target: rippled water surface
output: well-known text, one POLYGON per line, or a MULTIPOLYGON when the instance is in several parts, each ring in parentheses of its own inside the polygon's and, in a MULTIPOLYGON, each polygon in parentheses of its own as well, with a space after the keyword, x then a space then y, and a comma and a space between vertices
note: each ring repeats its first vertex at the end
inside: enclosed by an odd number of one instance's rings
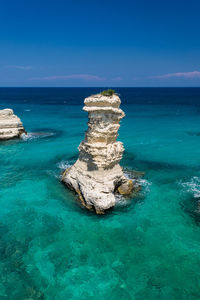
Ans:
POLYGON ((81 110, 84 97, 100 91, 100 89, 33 89, 0 89, 0 108, 13 108, 22 120, 29 135, 21 140, 0 142, 0 299, 28 300, 33 299, 127 299, 143 300, 152 299, 200 299, 200 128, 200 89, 118 89, 126 116, 121 123, 119 140, 123 141, 126 149, 122 163, 127 172, 134 170, 144 171, 145 175, 141 181, 143 188, 138 197, 130 200, 119 199, 117 207, 106 216, 97 216, 81 208, 77 202, 74 194, 59 182, 61 171, 76 161, 78 153, 77 147, 83 138, 87 123, 87 114, 81 110))

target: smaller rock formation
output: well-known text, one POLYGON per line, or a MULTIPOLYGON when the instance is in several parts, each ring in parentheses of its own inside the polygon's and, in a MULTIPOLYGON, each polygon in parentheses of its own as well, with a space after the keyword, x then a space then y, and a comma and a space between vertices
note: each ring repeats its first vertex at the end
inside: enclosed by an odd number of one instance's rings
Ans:
POLYGON ((22 135, 20 134, 26 133, 26 132, 20 119, 15 115, 14 114, 12 109, 2 109, 4 110, 0 110, 0 140, 7 140, 15 138, 18 138, 22 135))
POLYGON ((121 102, 119 96, 115 94, 108 95, 105 93, 91 96, 85 99, 83 110, 89 113, 88 129, 85 135, 85 138, 79 146, 79 157, 74 165, 63 173, 62 180, 67 186, 75 191, 79 196, 79 198, 84 206, 89 209, 95 209, 96 213, 102 213, 115 205, 116 201, 115 193, 126 195, 130 194, 134 188, 133 182, 125 177, 122 169, 119 163, 122 157, 124 149, 123 144, 116 140, 118 135, 118 130, 120 126, 119 122, 125 115, 123 111, 119 108, 121 102))

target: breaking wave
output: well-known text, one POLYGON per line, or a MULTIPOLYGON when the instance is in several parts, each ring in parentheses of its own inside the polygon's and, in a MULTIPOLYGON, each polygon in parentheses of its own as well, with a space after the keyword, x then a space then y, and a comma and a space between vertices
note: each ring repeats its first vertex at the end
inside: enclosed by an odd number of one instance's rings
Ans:
MULTIPOLYGON (((150 192, 150 187, 152 183, 146 179, 145 179, 141 177, 145 174, 143 172, 139 172, 131 170, 125 169, 124 172, 125 177, 132 180, 134 184, 135 187, 141 187, 141 191, 138 192, 138 196, 143 198, 146 194, 150 192)), ((116 193, 115 195, 117 207, 126 207, 128 203, 131 203, 131 198, 127 197, 125 197, 122 195, 116 193)))
POLYGON ((21 139, 25 141, 33 140, 41 138, 45 138, 54 136, 56 134, 52 132, 32 132, 25 134, 24 132, 21 136, 21 139))
POLYGON ((139 180, 139 184, 141 185, 144 190, 145 194, 146 193, 150 192, 150 187, 152 183, 149 181, 145 179, 140 178, 139 180))
POLYGON ((125 169, 124 172, 124 174, 127 178, 132 180, 136 186, 141 186, 142 188, 142 192, 146 194, 146 193, 150 192, 150 187, 152 183, 146 179, 145 179, 141 177, 145 174, 143 172, 139 172, 131 170, 125 169))
POLYGON ((68 161, 63 160, 57 164, 57 166, 61 171, 65 171, 67 168, 71 167, 72 163, 71 165, 68 161))
POLYGON ((180 182, 180 185, 183 187, 184 191, 192 194, 194 198, 200 198, 200 178, 196 176, 195 176, 193 177, 192 177, 190 181, 186 182, 180 182))
POLYGON ((33 133, 26 133, 28 134, 23 133, 21 136, 21 139, 25 141, 30 140, 36 139, 38 137, 33 133))

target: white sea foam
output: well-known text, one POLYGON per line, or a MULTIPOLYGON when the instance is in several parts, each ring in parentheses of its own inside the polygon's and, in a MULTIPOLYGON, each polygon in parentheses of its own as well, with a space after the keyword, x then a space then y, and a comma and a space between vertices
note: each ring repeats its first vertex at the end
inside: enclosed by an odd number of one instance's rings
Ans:
POLYGON ((63 160, 57 164, 58 168, 64 171, 65 170, 70 167, 71 167, 71 164, 67 161, 63 160))
POLYGON ((71 164, 67 161, 63 160, 61 161, 58 163, 57 162, 57 167, 60 169, 59 174, 60 175, 56 174, 55 175, 56 178, 60 178, 61 180, 62 176, 62 173, 67 169, 73 165, 71 164))
MULTIPOLYGON (((137 178, 137 179, 126 176, 126 177, 131 179, 132 180, 133 180, 135 186, 141 186, 142 188, 140 192, 139 193, 142 197, 142 195, 145 196, 150 190, 151 182, 148 181, 148 180, 140 178, 137 178)), ((115 195, 116 201, 117 206, 122 207, 127 205, 131 200, 128 196, 128 198, 116 193, 115 195)))
POLYGON ((150 187, 152 183, 146 179, 142 178, 143 177, 136 178, 134 177, 134 173, 128 170, 124 170, 124 174, 127 178, 132 180, 136 186, 142 186, 142 191, 143 193, 147 193, 150 192, 150 187))
POLYGON ((21 136, 21 140, 22 139, 25 141, 37 139, 42 138, 49 137, 55 135, 55 133, 51 132, 30 132, 26 134, 24 132, 21 136))
POLYGON ((28 134, 23 133, 20 137, 21 137, 21 139, 25 140, 23 141, 32 140, 38 138, 38 136, 37 136, 33 133, 26 133, 28 134))
POLYGON ((139 184, 141 185, 144 190, 145 194, 146 193, 150 192, 150 186, 153 184, 151 182, 145 179, 140 178, 139 180, 139 184))
POLYGON ((116 193, 115 196, 116 201, 116 205, 119 207, 123 206, 127 206, 127 204, 129 200, 129 199, 125 197, 122 195, 116 193))
POLYGON ((30 109, 25 109, 26 112, 30 112, 32 110, 30 109))
POLYGON ((200 198, 200 177, 195 176, 193 177, 192 177, 190 181, 186 182, 180 182, 180 184, 184 189, 184 191, 192 194, 194 198, 200 198))

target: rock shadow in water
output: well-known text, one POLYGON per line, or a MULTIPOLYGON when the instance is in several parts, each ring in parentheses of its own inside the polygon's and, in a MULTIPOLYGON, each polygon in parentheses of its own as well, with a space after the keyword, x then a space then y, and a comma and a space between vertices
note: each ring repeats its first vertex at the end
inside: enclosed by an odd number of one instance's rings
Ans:
POLYGON ((53 138, 62 136, 64 133, 64 131, 63 130, 59 130, 52 128, 36 128, 30 133, 33 135, 40 138, 53 138))
POLYGON ((187 131, 186 133, 191 136, 196 136, 200 137, 200 131, 187 131))
POLYGON ((192 218, 195 224, 199 226, 200 226, 200 196, 199 198, 195 198, 191 196, 190 196, 186 198, 179 204, 184 212, 192 218))
MULTIPOLYGON (((126 151, 124 152, 124 156, 121 162, 121 166, 122 165, 129 168, 133 168, 137 170, 143 170, 141 171, 150 170, 166 170, 164 171, 171 170, 182 170, 186 168, 186 166, 181 164, 171 163, 169 163, 162 161, 144 160, 146 159, 141 160, 137 159, 133 153, 126 151)), ((195 168, 199 169, 199 167, 193 167, 193 166, 190 168, 195 169, 195 168)))

